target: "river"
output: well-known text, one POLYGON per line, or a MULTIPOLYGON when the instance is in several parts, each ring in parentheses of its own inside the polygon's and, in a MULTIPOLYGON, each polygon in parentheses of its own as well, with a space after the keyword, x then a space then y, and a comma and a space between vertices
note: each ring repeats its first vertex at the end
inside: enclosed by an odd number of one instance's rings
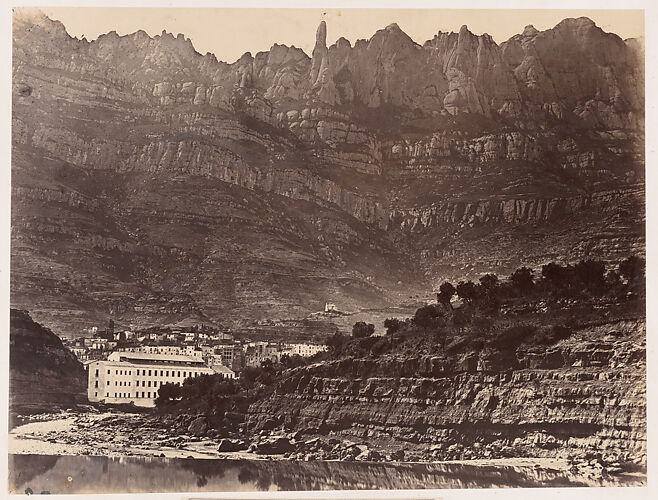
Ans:
POLYGON ((140 444, 123 437, 120 431, 131 416, 115 414, 81 415, 63 413, 28 423, 12 429, 9 435, 9 488, 12 493, 47 492, 55 494, 228 491, 320 490, 339 489, 398 489, 601 486, 642 486, 646 484, 646 472, 610 474, 595 467, 572 467, 565 460, 525 458, 428 463, 333 461, 312 460, 308 461, 286 460, 279 456, 261 457, 242 452, 218 454, 216 442, 209 440, 192 440, 172 446, 167 436, 160 431, 153 431, 154 437, 140 444))

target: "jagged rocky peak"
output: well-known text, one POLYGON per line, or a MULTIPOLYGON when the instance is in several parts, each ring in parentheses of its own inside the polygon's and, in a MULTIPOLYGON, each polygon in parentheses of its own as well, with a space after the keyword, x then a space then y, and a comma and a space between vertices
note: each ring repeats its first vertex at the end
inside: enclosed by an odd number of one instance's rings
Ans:
POLYGON ((316 42, 312 54, 312 58, 310 78, 313 85, 317 83, 318 78, 321 66, 323 62, 328 56, 328 50, 326 44, 326 25, 325 21, 321 21, 316 32, 316 42))
POLYGON ((584 16, 577 18, 566 18, 559 22, 556 26, 556 28, 566 26, 566 27, 585 28, 590 28, 597 27, 595 22, 589 18, 584 16))
POLYGON ((310 74, 309 80, 311 85, 312 93, 320 100, 328 104, 333 105, 340 104, 340 98, 334 81, 329 58, 329 51, 326 44, 326 39, 327 29, 325 21, 321 21, 316 32, 316 42, 312 54, 310 74))
MULTIPOLYGON (((50 42, 65 43, 68 41, 76 41, 68 33, 64 24, 59 21, 51 19, 40 10, 35 8, 13 8, 13 36, 15 40, 30 35, 33 42, 35 37, 48 39, 50 42)), ((62 47, 52 47, 56 51, 62 47)))
POLYGON ((418 44, 401 29, 395 22, 382 29, 377 31, 371 38, 369 42, 369 46, 381 46, 382 48, 389 47, 395 48, 397 46, 403 47, 406 46, 418 46, 418 44))
POLYGON ((523 37, 529 37, 534 36, 540 32, 531 24, 526 26, 525 27, 522 33, 523 37))
POLYGON ((326 38, 327 30, 326 23, 324 20, 320 22, 316 31, 316 47, 321 46, 325 47, 326 49, 326 38))

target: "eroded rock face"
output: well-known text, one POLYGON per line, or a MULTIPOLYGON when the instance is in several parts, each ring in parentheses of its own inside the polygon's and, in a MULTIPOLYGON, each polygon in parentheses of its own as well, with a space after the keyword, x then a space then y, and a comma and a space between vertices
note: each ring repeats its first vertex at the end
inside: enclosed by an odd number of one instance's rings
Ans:
POLYGON ((86 402, 87 375, 83 366, 52 331, 33 321, 28 312, 12 309, 10 313, 9 348, 10 365, 9 382, 9 404, 10 414, 36 412, 74 406, 79 403, 86 402))
POLYGON ((246 416, 249 429, 260 429, 264 420, 278 417, 283 420, 285 428, 355 440, 363 439, 374 445, 394 442, 397 449, 407 446, 411 450, 433 448, 436 459, 451 459, 517 456, 580 458, 608 452, 621 462, 632 462, 646 457, 645 329, 643 320, 622 320, 584 329, 567 340, 550 347, 523 347, 502 351, 484 350, 449 356, 444 354, 402 359, 346 359, 299 369, 282 382, 273 396, 252 403, 246 416))
POLYGON ((195 317, 203 321, 304 317, 328 300, 353 307, 386 307, 426 291, 444 278, 474 278, 479 270, 505 272, 521 264, 541 264, 563 253, 568 260, 592 257, 612 260, 643 251, 643 60, 639 43, 625 42, 584 20, 567 20, 542 33, 530 27, 499 46, 487 35, 474 35, 465 26, 457 33, 440 33, 420 46, 394 24, 353 45, 343 37, 327 48, 327 25, 320 24, 311 58, 298 48, 279 45, 229 64, 197 53, 189 39, 164 32, 152 38, 142 31, 121 37, 112 31, 92 42, 70 38, 60 22, 17 14, 14 19, 12 137, 12 302, 53 327, 85 326, 113 315, 126 320, 195 317), (263 297, 257 287, 269 290, 271 301, 263 297), (76 314, 60 315, 63 305, 76 314))

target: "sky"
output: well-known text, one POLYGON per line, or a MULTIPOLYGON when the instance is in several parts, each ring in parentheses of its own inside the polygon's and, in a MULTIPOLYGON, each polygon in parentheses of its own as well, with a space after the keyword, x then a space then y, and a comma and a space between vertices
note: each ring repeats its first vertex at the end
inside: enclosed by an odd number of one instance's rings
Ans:
POLYGON ((644 15, 642 10, 535 10, 425 9, 326 9, 266 8, 253 9, 199 8, 42 7, 49 17, 62 21, 70 35, 80 38, 84 35, 90 41, 102 34, 114 30, 121 35, 129 34, 141 29, 153 36, 165 30, 174 34, 181 33, 191 39, 197 51, 203 54, 211 51, 220 61, 233 62, 246 52, 256 53, 267 50, 275 43, 290 45, 302 48, 310 56, 315 42, 315 32, 320 21, 325 20, 327 24, 327 40, 328 46, 342 36, 354 44, 357 39, 368 39, 378 30, 394 22, 414 40, 421 44, 435 35, 438 31, 457 32, 464 23, 475 34, 488 33, 499 43, 522 31, 530 23, 540 30, 550 29, 564 18, 587 16, 605 31, 613 32, 624 38, 644 36, 644 15))

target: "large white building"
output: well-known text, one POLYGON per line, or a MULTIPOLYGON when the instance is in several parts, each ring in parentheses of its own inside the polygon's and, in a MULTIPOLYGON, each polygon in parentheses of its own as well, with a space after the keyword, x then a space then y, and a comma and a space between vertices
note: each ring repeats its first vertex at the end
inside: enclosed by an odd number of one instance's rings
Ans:
POLYGON ((154 406, 158 393, 159 387, 167 383, 172 383, 181 385, 186 378, 194 377, 204 374, 214 374, 214 370, 205 365, 202 358, 170 354, 158 354, 135 352, 117 352, 110 354, 107 361, 96 361, 88 365, 88 399, 92 402, 102 402, 112 404, 120 404, 133 403, 138 406, 154 406))

